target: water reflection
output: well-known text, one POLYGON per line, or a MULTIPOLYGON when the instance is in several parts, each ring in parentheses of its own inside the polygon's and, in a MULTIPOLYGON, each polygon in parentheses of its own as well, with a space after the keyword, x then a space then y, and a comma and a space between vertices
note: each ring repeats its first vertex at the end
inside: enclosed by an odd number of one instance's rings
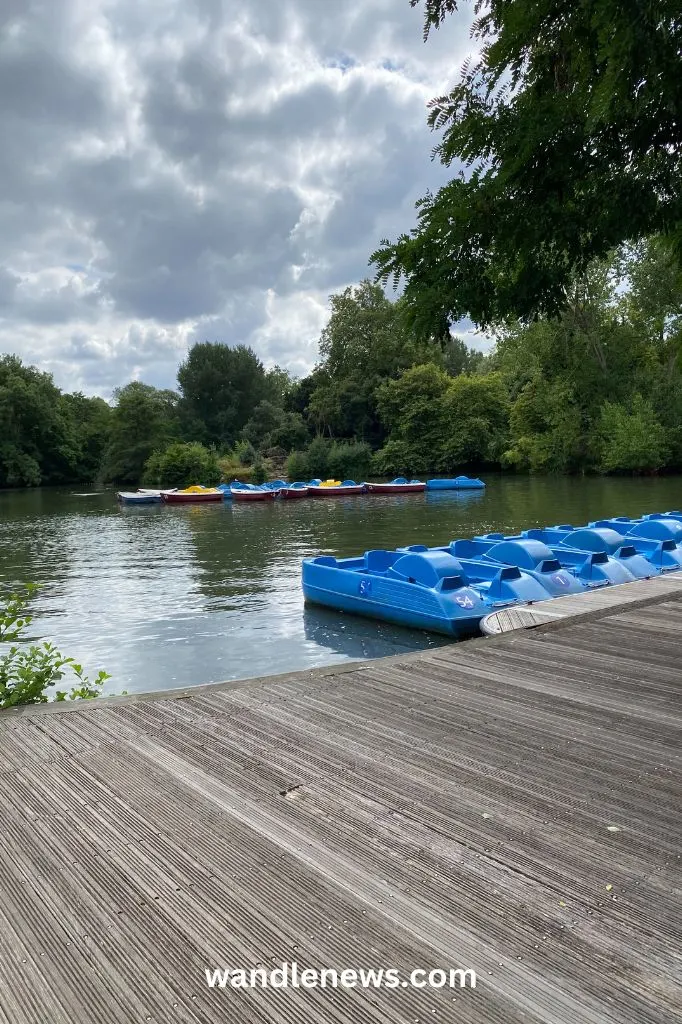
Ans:
POLYGON ((444 544, 457 537, 500 530, 509 532, 535 525, 584 521, 616 514, 635 514, 682 506, 681 479, 521 479, 489 476, 485 492, 429 492, 411 495, 382 495, 256 505, 238 504, 118 507, 111 491, 85 496, 64 490, 0 492, 0 582, 7 584, 33 580, 42 584, 33 631, 48 637, 79 658, 90 671, 103 667, 112 673, 111 689, 146 690, 280 672, 343 660, 394 653, 442 642, 436 638, 304 606, 300 585, 300 559, 322 553, 348 557, 367 549, 419 543, 444 544))
POLYGON ((374 658, 441 646, 451 641, 446 638, 422 632, 404 629, 350 615, 338 614, 330 610, 307 605, 304 609, 303 620, 305 639, 317 648, 324 648, 347 659, 374 658))

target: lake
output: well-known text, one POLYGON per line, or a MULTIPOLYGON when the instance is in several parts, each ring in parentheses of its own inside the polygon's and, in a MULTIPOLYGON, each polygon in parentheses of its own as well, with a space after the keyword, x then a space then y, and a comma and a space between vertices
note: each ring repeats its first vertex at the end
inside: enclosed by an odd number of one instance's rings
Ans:
POLYGON ((106 691, 149 691, 314 667, 350 659, 376 657, 442 644, 444 639, 304 606, 300 584, 300 559, 323 553, 347 557, 368 549, 418 543, 430 545, 485 532, 510 531, 561 522, 580 525, 591 519, 666 510, 682 507, 682 477, 639 479, 516 478, 492 475, 485 492, 439 492, 399 496, 368 496, 254 504, 117 507, 114 491, 75 495, 76 488, 0 492, 0 582, 3 587, 29 581, 40 583, 31 634, 49 638, 93 673, 102 667, 112 675, 106 691))

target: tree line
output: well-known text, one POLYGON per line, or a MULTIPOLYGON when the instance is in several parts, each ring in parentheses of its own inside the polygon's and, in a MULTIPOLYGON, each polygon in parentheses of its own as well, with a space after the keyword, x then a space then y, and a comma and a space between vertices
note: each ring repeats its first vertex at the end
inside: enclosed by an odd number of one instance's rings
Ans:
POLYGON ((540 316, 529 322, 509 318, 494 329, 494 349, 485 356, 448 332, 423 336, 416 331, 404 297, 392 301, 378 285, 367 280, 330 297, 331 316, 320 338, 320 362, 306 378, 294 379, 278 366, 267 370, 249 347, 206 342, 194 345, 177 371, 177 390, 163 390, 136 380, 115 391, 113 402, 62 392, 48 375, 10 355, 0 358, 0 485, 5 487, 100 481, 133 486, 145 481, 170 485, 262 476, 273 467, 294 477, 451 472, 472 467, 562 473, 682 470, 682 273, 674 252, 664 239, 656 237, 618 250, 609 260, 597 261, 571 280, 562 317, 540 316))
MULTIPOLYGON (((193 347, 178 371, 177 390, 160 390, 136 381, 115 392, 114 403, 60 392, 50 377, 8 355, 0 360, 0 487, 93 480, 133 484, 145 479, 171 484, 250 474, 256 480, 288 461, 289 476, 448 472, 474 465, 534 472, 641 472, 682 469, 682 399, 680 354, 682 307, 682 129, 679 60, 682 37, 679 0, 639 6, 637 16, 620 0, 567 5, 559 0, 494 0, 475 6, 474 37, 480 45, 479 59, 465 63, 451 92, 431 102, 430 124, 442 137, 434 152, 445 166, 463 167, 450 182, 417 203, 417 227, 394 242, 384 240, 371 258, 379 279, 404 283, 402 296, 391 302, 377 284, 366 281, 331 297, 331 318, 320 339, 320 362, 308 377, 296 381, 278 367, 267 371, 251 349, 204 342, 193 347), (451 326, 466 315, 495 339, 494 351, 483 357, 452 335, 451 326)), ((425 38, 459 7, 461 0, 408 0, 413 7, 423 3, 425 38)))

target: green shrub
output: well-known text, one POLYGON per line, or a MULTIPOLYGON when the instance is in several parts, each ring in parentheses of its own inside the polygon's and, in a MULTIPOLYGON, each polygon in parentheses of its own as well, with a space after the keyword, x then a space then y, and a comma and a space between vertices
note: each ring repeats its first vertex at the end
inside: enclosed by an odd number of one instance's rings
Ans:
POLYGON ((252 483, 258 485, 263 483, 268 479, 268 474, 263 460, 258 456, 252 467, 251 480, 252 483))
POLYGON ((254 462, 256 458, 256 451, 253 445, 249 440, 244 439, 235 443, 234 450, 234 455, 238 463, 242 466, 251 466, 254 462))
POLYGON ((396 440, 388 440, 384 447, 373 455, 371 462, 371 469, 378 475, 401 475, 410 476, 435 470, 433 454, 429 454, 423 446, 418 446, 408 441, 396 440))
POLYGON ((225 457, 218 459, 218 463, 221 474, 221 482, 230 483, 236 479, 246 483, 252 482, 253 466, 243 466, 236 461, 233 454, 225 457))
POLYGON ((331 477, 342 480, 352 478, 358 481, 364 480, 369 472, 371 461, 371 450, 368 444, 361 442, 334 442, 330 447, 327 459, 328 472, 331 477))
POLYGON ((56 691, 55 696, 56 701, 93 698, 99 696, 103 684, 110 676, 102 670, 92 681, 84 674, 82 666, 72 658, 63 656, 48 640, 22 647, 27 641, 23 634, 33 618, 26 610, 37 587, 30 584, 25 586, 23 593, 13 593, 0 602, 0 643, 12 645, 7 653, 0 656, 0 709, 45 703, 49 700, 47 691, 58 684, 68 673, 73 677, 74 683, 69 691, 56 691))
POLYGON ((656 417, 651 403, 636 394, 633 398, 629 408, 617 403, 605 402, 601 409, 599 428, 601 443, 600 469, 605 472, 640 472, 657 469, 665 464, 668 456, 665 431, 656 417))
POLYGON ((341 480, 351 478, 361 481, 368 475, 371 463, 371 447, 363 442, 332 441, 322 437, 316 437, 306 451, 295 451, 289 456, 286 466, 288 480, 307 480, 313 478, 332 478, 341 480))
POLYGON ((213 486, 221 480, 221 470, 215 452, 206 448, 198 442, 188 443, 173 443, 163 453, 155 452, 148 460, 145 467, 145 479, 150 483, 155 483, 167 487, 183 488, 196 484, 203 484, 207 486, 213 486))
POLYGON ((307 426, 301 415, 295 412, 289 412, 284 414, 282 421, 279 426, 271 432, 269 441, 272 446, 282 448, 286 453, 305 445, 310 436, 307 426))
POLYGON ((311 474, 309 470, 309 461, 307 452, 301 451, 293 451, 287 460, 286 465, 287 480, 292 481, 307 481, 311 478, 311 474))
POLYGON ((308 467, 310 478, 316 478, 325 479, 329 477, 329 454, 333 443, 327 438, 320 436, 316 436, 307 448, 308 467))

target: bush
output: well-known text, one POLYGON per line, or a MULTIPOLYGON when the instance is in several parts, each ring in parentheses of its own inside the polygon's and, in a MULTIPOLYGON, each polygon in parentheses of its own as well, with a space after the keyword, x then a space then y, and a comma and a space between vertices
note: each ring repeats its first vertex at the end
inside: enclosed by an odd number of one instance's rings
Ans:
POLYGON ((301 451, 294 451, 288 458, 286 464, 286 470, 288 481, 308 481, 312 477, 309 469, 309 461, 307 452, 301 451))
POLYGON ((252 466, 251 481, 254 484, 258 485, 263 483, 268 479, 268 474, 264 462, 258 457, 252 466))
POLYGON ((327 438, 320 436, 316 436, 307 448, 308 467, 310 478, 316 478, 325 479, 329 477, 329 454, 333 443, 327 438))
POLYGON ((37 587, 29 583, 22 592, 9 595, 0 605, 0 643, 12 643, 8 652, 0 657, 0 710, 21 705, 33 705, 47 702, 49 698, 46 691, 59 683, 68 672, 73 676, 75 684, 69 691, 56 691, 55 696, 56 701, 93 698, 99 696, 103 684, 110 676, 102 670, 92 681, 84 674, 83 669, 74 659, 63 655, 48 640, 22 648, 16 645, 28 642, 23 634, 33 619, 26 610, 37 587))
POLYGON ((234 455, 238 463, 242 466, 251 466, 254 462, 256 458, 256 450, 250 441, 244 439, 236 443, 234 449, 234 455))
POLYGON ((658 469, 665 464, 668 456, 665 431, 657 419, 651 404, 639 395, 635 395, 629 409, 620 404, 605 402, 602 407, 599 424, 599 432, 601 439, 601 449, 600 468, 605 472, 623 471, 638 472, 658 469))
POLYGON ((156 452, 148 460, 145 467, 145 479, 150 483, 155 483, 167 487, 182 488, 200 483, 210 487, 221 481, 221 471, 215 452, 206 448, 198 442, 173 444, 161 453, 156 452))
POLYGON ((363 442, 337 442, 321 437, 316 437, 306 451, 295 451, 289 456, 286 466, 288 480, 307 480, 313 478, 332 478, 341 480, 351 478, 361 481, 368 475, 371 463, 371 450, 369 445, 363 442))
POLYGON ((377 475, 404 475, 409 477, 434 470, 433 456, 428 456, 426 450, 407 441, 395 440, 389 440, 382 449, 375 453, 371 461, 371 468, 377 475))
POLYGON ((327 460, 328 473, 332 478, 341 480, 352 478, 359 482, 365 479, 369 472, 371 461, 371 450, 368 444, 361 442, 334 442, 329 449, 327 460))
POLYGON ((309 431, 300 413, 290 412, 284 414, 282 422, 270 434, 269 441, 271 445, 284 449, 285 453, 290 452, 305 445, 309 438, 309 431))
POLYGON ((230 483, 236 479, 246 483, 252 482, 253 470, 253 466, 241 466, 232 455, 218 459, 218 463, 221 474, 221 482, 230 483))

